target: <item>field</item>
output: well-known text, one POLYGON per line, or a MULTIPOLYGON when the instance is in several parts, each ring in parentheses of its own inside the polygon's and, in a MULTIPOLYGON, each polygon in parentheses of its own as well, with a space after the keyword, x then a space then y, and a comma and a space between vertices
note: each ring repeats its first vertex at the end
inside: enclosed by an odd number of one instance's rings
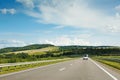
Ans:
POLYGON ((120 71, 120 56, 97 56, 92 58, 98 61, 113 67, 119 69, 120 71))
POLYGON ((45 54, 47 52, 58 51, 59 49, 59 47, 47 47, 45 48, 40 49, 30 50, 19 51, 13 52, 8 52, 11 53, 16 53, 14 54, 23 53, 29 53, 27 54, 32 55, 35 54, 33 55, 41 54, 45 54))

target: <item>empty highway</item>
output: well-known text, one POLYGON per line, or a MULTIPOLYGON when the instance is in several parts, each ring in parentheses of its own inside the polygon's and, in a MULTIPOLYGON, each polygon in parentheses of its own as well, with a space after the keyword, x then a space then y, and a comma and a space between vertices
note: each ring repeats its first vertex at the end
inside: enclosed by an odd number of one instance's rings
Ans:
POLYGON ((120 80, 120 73, 115 71, 110 68, 108 68, 102 65, 101 64, 90 59, 88 60, 76 59, 78 60, 73 60, 59 63, 46 66, 37 68, 35 69, 24 71, 20 72, 7 75, 0 75, 0 80, 120 80))

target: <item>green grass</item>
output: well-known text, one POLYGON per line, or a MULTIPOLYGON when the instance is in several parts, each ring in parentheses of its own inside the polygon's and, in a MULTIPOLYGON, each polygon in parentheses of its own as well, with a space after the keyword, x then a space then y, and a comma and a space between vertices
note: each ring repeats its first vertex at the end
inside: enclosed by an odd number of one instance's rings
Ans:
POLYGON ((67 58, 65 59, 58 60, 56 61, 46 62, 38 63, 30 64, 22 65, 12 66, 0 68, 0 75, 3 74, 14 72, 15 72, 28 69, 42 66, 56 63, 70 60, 73 58, 67 58))
POLYGON ((34 55, 32 54, 36 55, 41 54, 46 54, 46 52, 58 51, 59 49, 59 47, 47 47, 45 48, 38 49, 30 50, 18 51, 14 52, 10 52, 7 54, 16 53, 14 54, 23 53, 28 53, 30 55, 34 55))
POLYGON ((120 56, 95 56, 97 57, 93 57, 93 59, 105 64, 106 64, 115 68, 119 69, 120 71, 120 56))

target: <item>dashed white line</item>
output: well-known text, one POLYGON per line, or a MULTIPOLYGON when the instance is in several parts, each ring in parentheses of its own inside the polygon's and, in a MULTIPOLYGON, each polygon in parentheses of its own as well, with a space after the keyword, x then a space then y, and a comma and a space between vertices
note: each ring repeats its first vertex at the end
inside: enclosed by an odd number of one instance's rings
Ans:
POLYGON ((63 71, 67 68, 64 67, 64 68, 59 69, 59 71, 63 71))
POLYGON ((74 64, 69 64, 72 66, 74 64))
POLYGON ((107 74, 114 80, 118 80, 116 77, 111 74, 106 70, 99 65, 94 61, 90 59, 94 64, 102 70, 107 74))

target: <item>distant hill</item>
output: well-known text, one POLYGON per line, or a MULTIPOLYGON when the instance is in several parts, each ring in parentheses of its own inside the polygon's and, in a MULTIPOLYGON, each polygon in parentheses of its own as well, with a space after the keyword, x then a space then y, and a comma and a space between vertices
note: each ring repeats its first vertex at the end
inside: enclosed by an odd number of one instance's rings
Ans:
POLYGON ((7 53, 12 53, 17 54, 22 53, 26 53, 30 55, 31 55, 35 54, 33 55, 46 54, 48 52, 53 52, 51 53, 58 51, 59 51, 59 47, 53 46, 49 46, 51 47, 47 47, 38 49, 26 50, 21 51, 9 52, 7 53))
POLYGON ((0 53, 4 53, 11 52, 19 51, 30 50, 39 49, 49 47, 51 47, 55 45, 47 44, 32 44, 34 45, 30 45, 22 47, 9 47, 0 49, 0 53))
POLYGON ((49 44, 32 44, 34 45, 30 45, 22 47, 9 47, 1 49, 0 48, 0 53, 6 53, 10 52, 13 53, 11 52, 18 53, 23 53, 21 52, 30 53, 31 54, 36 53, 36 54, 41 52, 52 51, 50 50, 55 51, 57 51, 55 50, 60 51, 68 50, 66 51, 77 50, 81 49, 85 50, 92 49, 92 50, 101 49, 115 49, 120 50, 120 47, 116 46, 83 46, 77 45, 63 46, 56 46, 49 44))

